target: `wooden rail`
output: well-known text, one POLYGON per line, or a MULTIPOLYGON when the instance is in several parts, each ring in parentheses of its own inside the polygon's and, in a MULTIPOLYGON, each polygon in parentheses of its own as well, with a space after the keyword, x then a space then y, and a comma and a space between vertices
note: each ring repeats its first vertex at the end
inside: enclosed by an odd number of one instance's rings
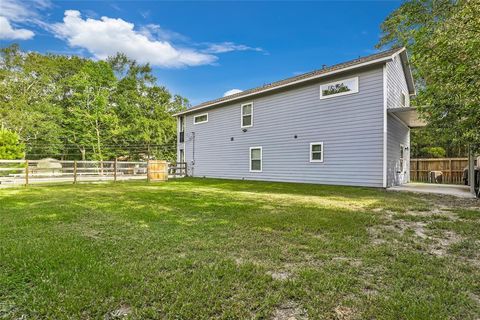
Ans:
POLYGON ((441 173, 441 178, 437 179, 436 183, 453 184, 463 184, 463 172, 468 164, 468 158, 434 158, 432 159, 410 159, 410 177, 411 181, 420 182, 431 182, 431 172, 436 172, 441 173))
MULTIPOLYGON (((141 162, 129 161, 79 161, 75 160, 69 161, 62 161, 54 160, 50 161, 40 160, 0 160, 0 187, 11 185, 27 185, 37 183, 54 183, 59 182, 70 183, 104 181, 140 180, 149 178, 148 174, 149 169, 146 161, 141 162)), ((179 163, 173 164, 163 161, 166 167, 163 171, 165 181, 169 177, 175 178, 187 176, 186 163, 179 163)), ((151 174, 158 174, 155 169, 150 168, 151 174)))
POLYGON ((168 172, 169 176, 169 177, 174 178, 179 177, 183 177, 187 176, 187 163, 185 162, 176 162, 178 163, 173 163, 169 164, 168 172))

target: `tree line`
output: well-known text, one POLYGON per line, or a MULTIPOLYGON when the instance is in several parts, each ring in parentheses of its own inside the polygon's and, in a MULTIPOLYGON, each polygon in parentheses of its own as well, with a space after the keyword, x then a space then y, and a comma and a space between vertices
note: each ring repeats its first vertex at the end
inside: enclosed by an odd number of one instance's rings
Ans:
POLYGON ((389 15, 381 26, 382 36, 377 48, 405 46, 408 51, 413 74, 416 81, 417 97, 412 101, 428 124, 426 128, 412 131, 412 156, 446 156, 451 157, 467 155, 469 147, 473 152, 480 152, 480 0, 407 0, 396 10, 389 15))
MULTIPOLYGON (((0 72, 0 130, 10 132, 0 135, 6 141, 18 141, 18 147, 24 147, 28 157, 35 158, 52 155, 62 159, 92 159, 99 160, 117 157, 136 159, 150 156, 167 159, 174 159, 176 139, 176 123, 171 114, 185 109, 189 102, 179 95, 171 95, 165 87, 156 85, 156 80, 149 65, 138 64, 121 53, 104 61, 95 61, 77 56, 45 55, 33 52, 22 52, 17 44, 1 49, 0 72)), ((412 100, 428 123, 426 128, 412 131, 412 157, 446 157, 466 156, 469 149, 480 153, 480 2, 476 0, 407 0, 387 17, 381 26, 382 35, 377 48, 405 46, 408 51, 413 74, 416 82, 417 96, 412 100)), ((0 151, 4 149, 0 140, 0 151)))
POLYGON ((103 61, 94 61, 83 57, 45 54, 23 51, 15 44, 1 49, 0 72, 0 128, 6 149, 7 142, 18 141, 14 156, 18 158, 18 148, 24 148, 27 157, 31 159, 51 157, 67 160, 108 160, 117 157, 131 160, 150 158, 174 159, 176 144, 176 120, 172 115, 188 107, 188 100, 178 95, 172 95, 165 87, 157 85, 151 67, 147 64, 140 64, 120 53, 103 61))

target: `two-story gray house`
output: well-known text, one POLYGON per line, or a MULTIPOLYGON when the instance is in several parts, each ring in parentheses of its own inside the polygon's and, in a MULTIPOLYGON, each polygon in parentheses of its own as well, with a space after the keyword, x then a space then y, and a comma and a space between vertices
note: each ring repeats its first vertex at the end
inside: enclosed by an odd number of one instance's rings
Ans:
POLYGON ((405 48, 397 48, 332 66, 203 103, 177 114, 178 122, 178 161, 187 163, 189 176, 328 184, 380 187, 387 187, 409 182, 410 128, 422 125, 417 116, 415 109, 409 106, 410 97, 416 93, 405 48))

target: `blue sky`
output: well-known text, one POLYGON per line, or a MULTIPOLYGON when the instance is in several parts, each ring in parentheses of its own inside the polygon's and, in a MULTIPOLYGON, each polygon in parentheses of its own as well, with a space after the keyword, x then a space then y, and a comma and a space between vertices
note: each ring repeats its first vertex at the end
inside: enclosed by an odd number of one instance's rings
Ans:
POLYGON ((14 42, 18 43, 26 50, 64 54, 73 54, 100 59, 118 51, 123 51, 139 61, 151 63, 159 84, 164 85, 172 92, 187 97, 193 105, 222 96, 227 91, 233 89, 243 90, 319 68, 373 53, 379 37, 379 26, 388 14, 400 5, 400 1, 354 2, 174 2, 140 1, 100 1, 0 0, 0 39, 2 47, 14 42))

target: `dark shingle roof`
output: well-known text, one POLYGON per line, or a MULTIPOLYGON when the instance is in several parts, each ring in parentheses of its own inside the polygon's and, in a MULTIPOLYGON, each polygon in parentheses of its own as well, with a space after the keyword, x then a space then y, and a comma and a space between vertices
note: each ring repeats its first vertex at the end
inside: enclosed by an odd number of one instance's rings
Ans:
POLYGON ((316 70, 296 76, 288 78, 243 91, 238 93, 212 100, 202 103, 177 114, 182 114, 192 112, 198 109, 230 101, 239 99, 243 97, 273 89, 277 87, 282 87, 289 84, 293 84, 300 81, 304 81, 321 76, 322 75, 348 68, 353 67, 384 58, 387 58, 398 52, 405 50, 404 48, 394 48, 388 50, 342 63, 316 70))

